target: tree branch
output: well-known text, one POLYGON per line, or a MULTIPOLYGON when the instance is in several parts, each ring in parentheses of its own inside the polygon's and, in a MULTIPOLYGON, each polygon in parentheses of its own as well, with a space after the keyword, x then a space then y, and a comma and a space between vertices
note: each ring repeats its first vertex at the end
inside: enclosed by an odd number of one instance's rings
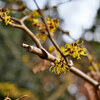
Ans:
POLYGON ((21 22, 22 23, 32 15, 27 15, 25 16, 20 20, 21 22))
MULTIPOLYGON (((37 47, 42 48, 43 48, 40 42, 37 38, 33 33, 34 32, 32 32, 27 28, 23 22, 24 21, 30 16, 26 16, 24 17, 20 20, 16 18, 11 18, 15 21, 16 21, 20 23, 20 26, 19 24, 9 23, 10 26, 22 29, 30 36, 35 43, 36 43, 37 47)), ((1 19, 6 20, 4 18, 1 19)))
POLYGON ((32 39, 36 44, 38 46, 36 47, 43 48, 40 42, 37 38, 33 33, 34 32, 31 32, 23 23, 22 28, 32 39))
MULTIPOLYGON (((44 52, 42 51, 43 50, 36 47, 28 45, 23 43, 22 46, 23 47, 29 52, 36 54, 41 57, 44 57, 44 52)), ((46 51, 47 57, 46 59, 53 62, 55 61, 56 57, 54 57, 54 56, 47 52, 46 51)))
MULTIPOLYGON (((11 25, 13 27, 19 28, 24 30, 34 41, 36 43, 37 47, 33 47, 25 44, 21 45, 28 50, 28 51, 36 54, 40 56, 41 58, 46 59, 53 62, 56 60, 54 59, 58 59, 52 55, 45 50, 42 46, 40 42, 37 38, 33 33, 34 32, 32 32, 25 26, 23 22, 27 17, 22 18, 22 21, 21 21, 18 19, 14 18, 12 19, 18 22, 18 21, 22 24, 20 25, 12 23, 9 23, 9 25, 11 25), (47 56, 44 56, 45 55, 47 56)), ((73 72, 73 73, 87 81, 96 87, 100 90, 100 86, 99 82, 96 81, 91 78, 82 72, 78 69, 72 66, 70 66, 70 71, 73 72)), ((60 50, 55 42, 52 41, 52 38, 51 40, 56 47, 56 49, 60 50)), ((47 25, 48 34, 49 32, 49 36, 50 38, 50 33, 47 25)))
MULTIPOLYGON (((80 77, 88 82, 94 86, 99 90, 100 90, 100 83, 96 81, 84 73, 78 69, 71 65, 70 70, 70 71, 80 77)), ((23 47, 28 51, 32 53, 34 53, 40 56, 44 56, 44 54, 41 49, 40 49, 36 47, 31 46, 26 44, 22 44, 22 48, 23 47)), ((48 57, 45 59, 50 61, 53 62, 56 60, 54 59, 58 59, 52 55, 51 54, 47 52, 48 57)))
POLYGON ((66 62, 66 64, 68 64, 68 60, 63 54, 60 49, 58 45, 52 37, 48 26, 42 11, 41 10, 38 5, 36 1, 37 0, 34 0, 35 3, 38 9, 39 14, 40 13, 42 21, 43 21, 46 27, 46 28, 48 35, 49 38, 57 50, 65 60, 66 62))

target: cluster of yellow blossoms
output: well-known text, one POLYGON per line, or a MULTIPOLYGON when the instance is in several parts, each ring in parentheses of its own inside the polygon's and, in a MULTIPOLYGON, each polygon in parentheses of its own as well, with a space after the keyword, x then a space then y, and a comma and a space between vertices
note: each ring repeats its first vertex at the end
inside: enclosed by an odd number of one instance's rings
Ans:
POLYGON ((11 20, 10 16, 8 16, 9 12, 8 9, 2 9, 4 8, 0 9, 0 20, 1 22, 3 18, 5 23, 7 26, 10 22, 11 23, 15 21, 11 20))
MULTIPOLYGON (((46 38, 47 40, 47 32, 45 24, 43 22, 42 23, 40 19, 40 15, 38 11, 39 10, 34 10, 31 15, 29 19, 27 19, 33 22, 32 25, 38 28, 38 31, 41 32, 36 34, 36 35, 38 39, 42 41, 42 43, 45 42, 46 38)), ((52 37, 53 36, 55 35, 53 34, 56 29, 59 25, 59 19, 58 18, 56 19, 52 19, 48 17, 45 18, 46 21, 52 37)))
POLYGON ((86 52, 86 48, 81 48, 81 46, 83 43, 83 40, 82 43, 81 43, 77 43, 80 42, 78 40, 74 43, 64 45, 66 46, 61 49, 64 55, 67 56, 72 56, 74 58, 81 59, 80 56, 81 55, 86 56, 88 55, 84 52, 86 52))
POLYGON ((51 71, 57 74, 61 74, 62 72, 67 73, 65 72, 69 70, 68 64, 67 66, 66 63, 62 57, 61 59, 57 60, 59 59, 55 59, 54 65, 49 68, 49 71, 51 71))
MULTIPOLYGON (((55 33, 54 32, 59 25, 59 19, 58 18, 56 19, 51 19, 48 17, 46 18, 47 24, 51 33, 55 33)), ((39 20, 34 18, 33 20, 33 24, 32 25, 37 27, 38 29, 41 33, 45 33, 46 32, 46 28, 45 24, 40 22, 39 20)))
POLYGON ((49 29, 51 33, 55 33, 54 32, 59 25, 59 19, 58 18, 54 19, 50 19, 48 16, 46 19, 49 29))
MULTIPOLYGON (((81 46, 83 43, 83 40, 82 43, 81 43, 77 43, 80 42, 78 40, 74 43, 68 44, 67 43, 65 47, 61 47, 61 50, 63 54, 67 57, 68 56, 72 56, 74 58, 80 59, 80 55, 86 56, 88 54, 84 53, 86 52, 86 49, 85 48, 81 48, 81 46)), ((63 71, 64 73, 69 70, 68 63, 66 66, 66 63, 62 57, 61 59, 57 60, 55 60, 54 65, 55 66, 51 66, 49 70, 50 70, 55 73, 57 74, 61 74, 63 71)), ((53 49, 53 45, 50 49, 51 51, 53 49)))
MULTIPOLYGON (((47 36, 47 34, 46 36, 47 32, 45 24, 40 22, 38 19, 34 18, 33 20, 33 24, 32 25, 37 27, 41 34, 37 34, 37 37, 41 40, 45 41, 47 36), (43 35, 43 36, 42 37, 42 35, 43 35), (44 38, 43 39, 43 37, 44 37, 44 38)), ((51 19, 48 17, 46 18, 47 24, 48 26, 52 37, 53 35, 53 34, 56 29, 59 25, 59 20, 57 19, 51 19)))

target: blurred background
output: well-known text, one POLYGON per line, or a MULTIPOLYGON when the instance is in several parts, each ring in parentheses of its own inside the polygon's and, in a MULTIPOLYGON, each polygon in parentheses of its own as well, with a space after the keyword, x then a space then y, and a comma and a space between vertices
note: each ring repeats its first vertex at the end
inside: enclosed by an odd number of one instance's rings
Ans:
MULTIPOLYGON (((83 80, 78 77, 72 73, 70 72, 65 73, 67 74, 56 75, 48 70, 34 74, 33 72, 33 68, 35 68, 40 65, 38 64, 43 62, 44 61, 37 56, 38 55, 31 54, 21 47, 21 43, 25 43, 34 45, 34 42, 27 35, 24 31, 16 28, 12 28, 11 26, 7 25, 7 26, 2 22, 0 22, 0 100, 4 99, 6 93, 9 92, 10 97, 14 100, 19 97, 24 95, 28 95, 28 97, 24 100, 88 100, 88 98, 84 93, 80 92, 81 85, 83 84, 83 80)), ((64 46, 66 42, 67 43, 73 42, 76 40, 84 40, 84 44, 89 52, 92 54, 94 60, 96 60, 96 65, 100 67, 100 0, 36 0, 40 8, 44 10, 45 17, 46 16, 48 16, 52 18, 58 18, 60 19, 60 23, 59 28, 66 32, 65 33, 64 35, 58 28, 54 34, 55 35, 54 37, 57 42, 60 46, 64 46)), ((23 17, 25 12, 28 12, 33 11, 37 8, 33 1, 34 0, 0 0, 0 8, 7 8, 11 9, 12 8, 17 9, 23 5, 27 7, 24 11, 11 11, 10 15, 19 19, 23 17)), ((90 65, 88 61, 87 57, 82 57, 82 59, 80 60, 73 59, 74 63, 74 65, 85 73, 87 73, 93 70, 90 65)), ((31 22, 27 20, 25 23, 28 28, 35 33, 37 33, 37 30, 33 27, 31 22)), ((43 43, 44 49, 45 47, 48 51, 48 47, 53 44, 47 39, 45 43, 43 43)))

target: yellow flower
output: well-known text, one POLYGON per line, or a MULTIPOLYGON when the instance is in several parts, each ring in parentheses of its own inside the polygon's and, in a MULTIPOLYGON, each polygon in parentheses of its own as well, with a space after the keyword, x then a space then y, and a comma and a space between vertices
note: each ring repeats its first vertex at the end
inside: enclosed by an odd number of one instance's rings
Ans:
POLYGON ((46 19, 49 29, 51 33, 55 33, 54 32, 59 25, 59 19, 58 18, 56 19, 50 19, 48 16, 46 19))
POLYGON ((63 47, 63 51, 61 52, 63 52, 65 56, 72 56, 74 58, 80 59, 80 55, 86 56, 88 54, 84 53, 86 52, 86 49, 84 48, 79 47, 83 44, 83 40, 82 43, 77 43, 79 42, 78 39, 75 43, 67 44, 66 45, 64 49, 63 47))
POLYGON ((39 22, 39 20, 35 18, 33 20, 33 26, 37 26, 39 22))
POLYGON ((7 25, 14 22, 15 21, 11 20, 10 16, 8 16, 9 12, 7 9, 0 9, 0 20, 1 22, 3 17, 4 19, 4 21, 6 25, 7 25))
POLYGON ((11 23, 15 21, 11 20, 10 16, 5 16, 5 22, 7 26, 10 22, 11 23))
MULTIPOLYGON (((59 20, 57 19, 51 19, 48 17, 46 18, 45 18, 47 22, 51 35, 52 36, 54 36, 53 33, 55 31, 59 24, 59 20)), ((34 18, 33 21, 32 25, 37 27, 40 32, 44 34, 47 34, 47 32, 45 24, 40 22, 38 19, 34 18)))
POLYGON ((53 66, 50 67, 49 70, 50 71, 54 72, 56 74, 60 74, 64 72, 65 74, 67 70, 68 72, 69 68, 67 64, 66 66, 65 60, 64 62, 63 58, 62 58, 58 60, 56 59, 53 66))

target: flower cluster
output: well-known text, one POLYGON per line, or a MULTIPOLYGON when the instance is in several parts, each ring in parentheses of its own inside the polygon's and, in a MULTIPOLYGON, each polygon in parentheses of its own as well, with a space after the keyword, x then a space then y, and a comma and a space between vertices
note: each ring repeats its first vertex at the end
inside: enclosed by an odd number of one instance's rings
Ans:
POLYGON ((58 18, 56 19, 50 19, 48 16, 46 19, 49 29, 51 33, 55 33, 54 32, 59 25, 59 19, 58 18))
POLYGON ((68 66, 62 57, 61 59, 57 60, 59 59, 55 59, 54 65, 49 68, 49 71, 51 71, 57 74, 61 74, 62 72, 67 73, 65 72, 69 70, 69 68, 68 66))
POLYGON ((46 28, 44 24, 39 21, 39 19, 34 18, 33 21, 32 25, 37 27, 40 32, 44 34, 46 32, 46 28))
MULTIPOLYGON (((32 25, 37 27, 41 34, 37 34, 37 37, 42 40, 45 41, 47 37, 47 32, 45 24, 40 22, 39 19, 33 18, 33 22, 32 25)), ((57 19, 51 19, 48 17, 46 18, 47 24, 51 33, 51 36, 53 36, 53 32, 55 31, 59 24, 59 20, 57 19)))
POLYGON ((38 19, 34 18, 33 21, 32 25, 37 27, 40 32, 40 34, 36 34, 37 38, 40 40, 42 40, 42 42, 46 42, 45 41, 47 37, 46 33, 46 29, 45 24, 41 23, 40 22, 38 19))
POLYGON ((9 12, 8 9, 2 9, 4 8, 0 9, 0 20, 1 22, 3 18, 5 23, 7 26, 10 22, 11 23, 15 21, 11 20, 10 16, 8 16, 9 12))
MULTIPOLYGON (((51 19, 48 17, 46 18, 47 24, 51 33, 53 33, 59 25, 59 20, 57 19, 51 19)), ((40 22, 38 19, 34 18, 33 20, 33 24, 32 25, 37 27, 40 32, 42 33, 46 33, 46 28, 45 24, 40 22)))
POLYGON ((78 39, 75 43, 67 44, 66 45, 63 49, 62 47, 62 51, 65 56, 72 56, 74 58, 80 59, 80 55, 86 56, 88 54, 84 53, 87 51, 86 50, 85 48, 81 48, 81 45, 83 44, 83 40, 82 43, 81 43, 77 43, 79 42, 78 39))

